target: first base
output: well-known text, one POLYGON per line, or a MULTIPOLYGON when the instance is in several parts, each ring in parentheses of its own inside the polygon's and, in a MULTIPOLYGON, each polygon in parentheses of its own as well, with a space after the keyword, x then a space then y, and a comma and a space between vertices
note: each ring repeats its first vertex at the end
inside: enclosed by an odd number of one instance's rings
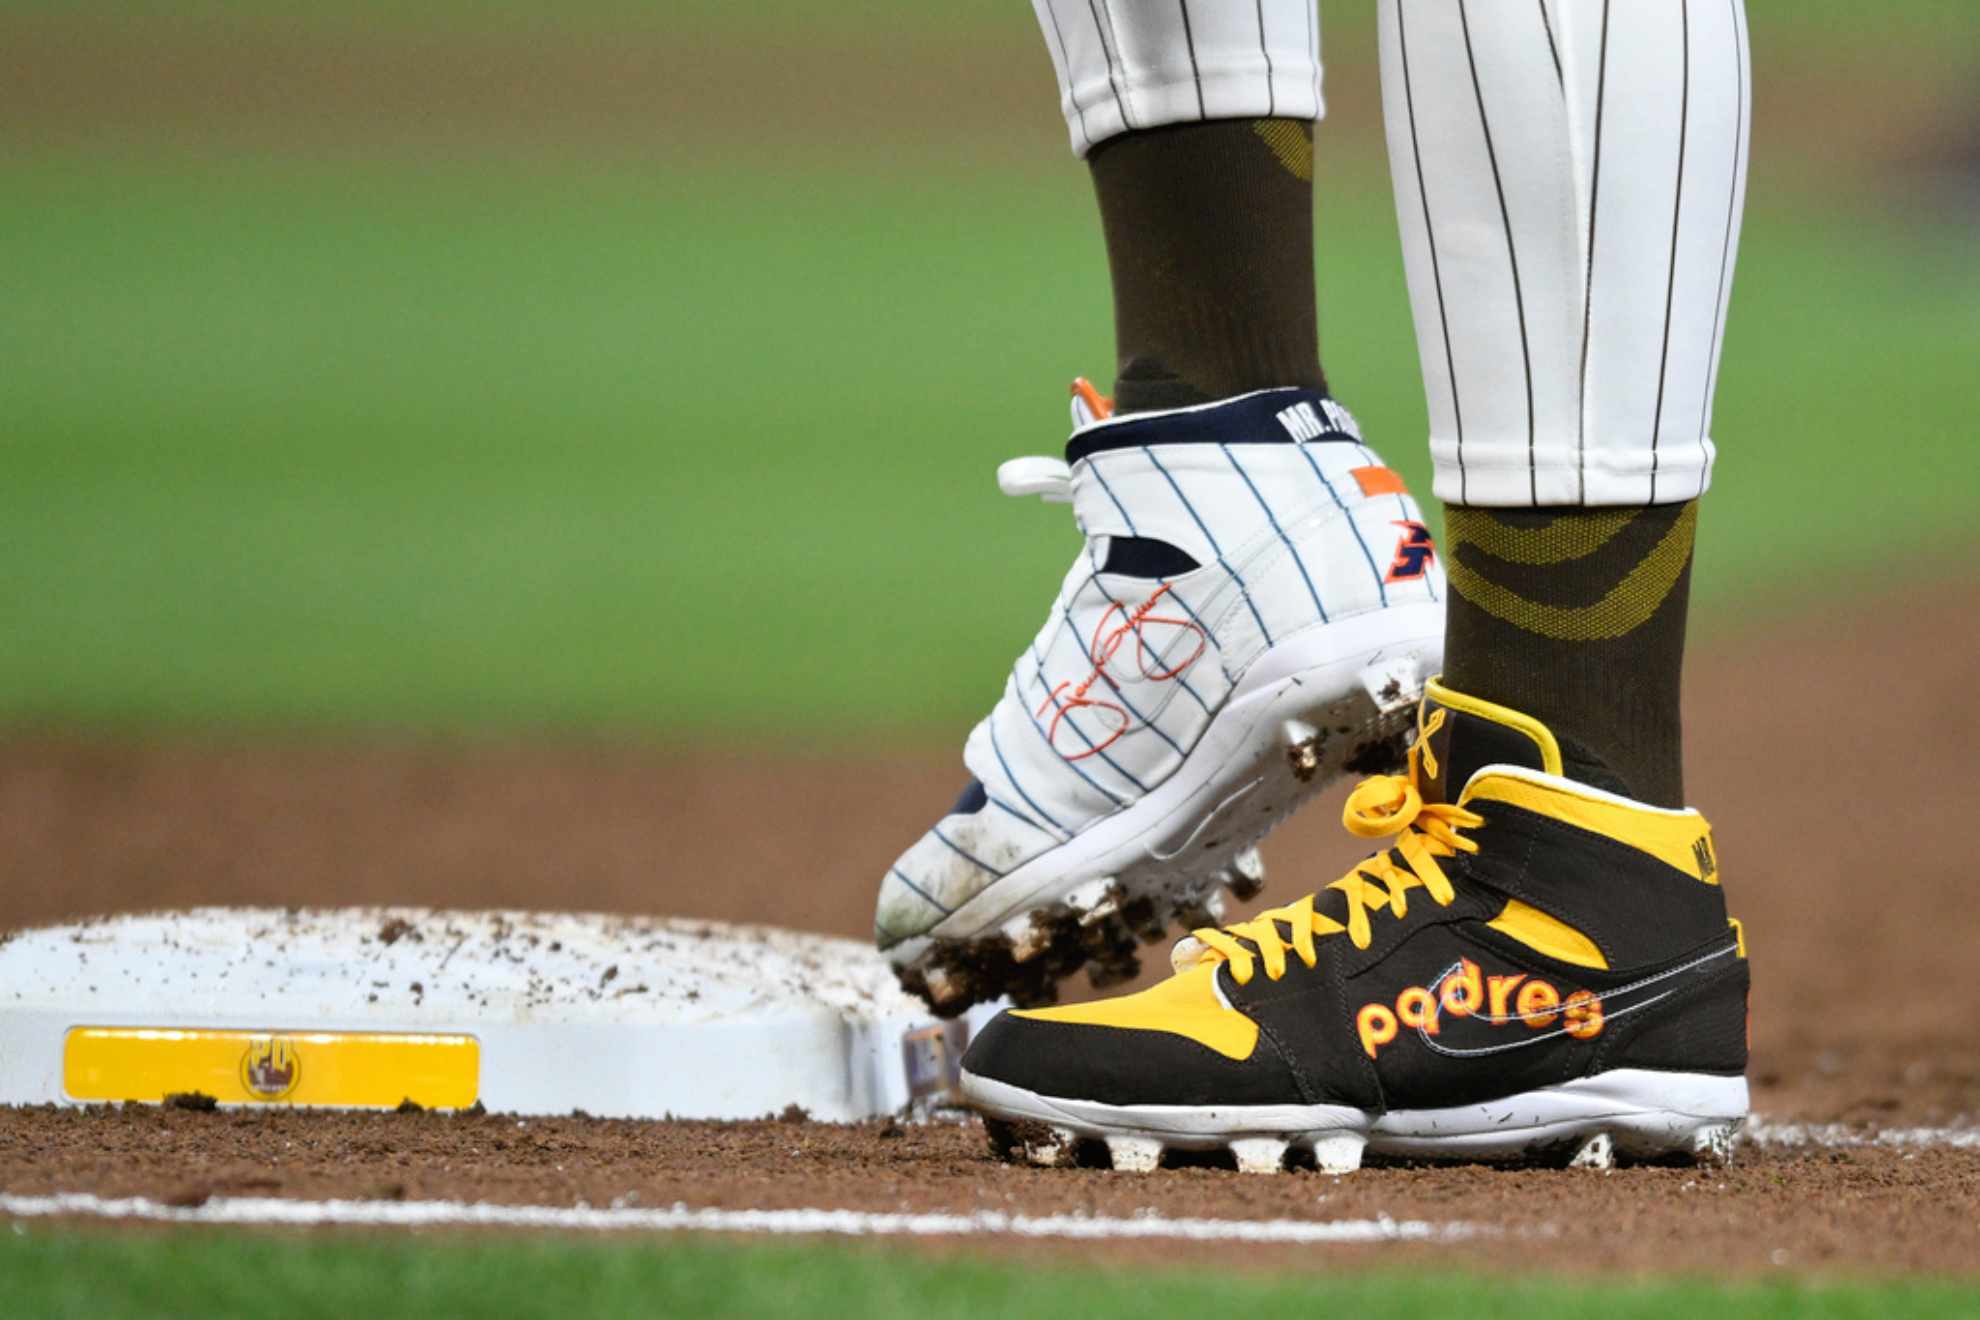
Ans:
POLYGON ((372 909, 280 910, 220 908, 132 915, 0 935, 0 1104, 155 1102, 180 1096, 227 1105, 468 1108, 514 1113, 727 1119, 764 1117, 797 1107, 818 1120, 847 1121, 951 1100, 971 1019, 942 1021, 900 989, 877 953, 858 942, 769 928, 686 920, 569 914, 372 909))

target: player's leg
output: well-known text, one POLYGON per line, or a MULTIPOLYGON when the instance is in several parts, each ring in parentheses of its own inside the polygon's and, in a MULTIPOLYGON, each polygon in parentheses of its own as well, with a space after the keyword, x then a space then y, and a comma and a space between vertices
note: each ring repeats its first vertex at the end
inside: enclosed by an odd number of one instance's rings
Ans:
POLYGON ((1709 416, 1739 229, 1745 173, 1747 73, 1742 0, 1524 0, 1381 0, 1384 111, 1430 415, 1437 495, 1447 503, 1446 558, 1452 585, 1446 681, 1465 693, 1521 709, 1551 725, 1584 777, 1659 806, 1682 806, 1679 694, 1693 530, 1714 457, 1709 416))
POLYGON ((1385 108, 1431 412, 1438 491, 1450 504, 1451 651, 1446 681, 1429 684, 1407 776, 1375 776, 1348 799, 1348 827, 1396 843, 1312 898, 1183 943, 1174 979, 1138 996, 997 1018, 964 1058, 965 1093, 1032 1159, 1055 1162, 1081 1137, 1104 1139, 1117 1167, 1151 1168, 1165 1147, 1229 1146, 1242 1168, 1277 1169, 1289 1144, 1308 1147, 1322 1168, 1354 1168, 1364 1150, 1435 1156, 1725 1156, 1745 1110, 1745 938, 1728 918, 1709 826, 1681 802, 1676 701, 1692 523, 1711 470, 1710 404, 1740 211, 1746 142, 1744 21, 1738 0, 1381 0, 1385 108))
POLYGON ((1313 263, 1313 125, 1323 112, 1319 32, 1312 0, 1218 0, 1126 5, 1097 0, 1033 0, 1052 57, 1073 149, 1090 167, 1106 238, 1114 300, 1117 349, 1116 400, 1122 412, 1196 404, 1253 390, 1297 386, 1325 390, 1318 351, 1313 263))
POLYGON ((1311 122, 1321 112, 1317 22, 1309 0, 1178 0, 1157 4, 1037 0, 1036 9, 1058 75, 1072 147, 1089 162, 1107 239, 1119 349, 1117 406, 1080 382, 1065 459, 1023 459, 999 473, 1006 490, 1067 501, 1087 541, 1042 631, 1012 669, 1002 699, 964 749, 971 779, 957 804, 888 870, 876 912, 876 935, 910 985, 946 1009, 1008 992, 1026 1003, 1050 996, 1058 978, 1089 962, 1099 984, 1134 972, 1136 938, 1159 938, 1170 921, 1213 921, 1223 888, 1248 897, 1258 886, 1257 839, 1351 762, 1361 769, 1394 747, 1416 692, 1441 658, 1441 576, 1414 503, 1326 390, 1315 339, 1311 122))

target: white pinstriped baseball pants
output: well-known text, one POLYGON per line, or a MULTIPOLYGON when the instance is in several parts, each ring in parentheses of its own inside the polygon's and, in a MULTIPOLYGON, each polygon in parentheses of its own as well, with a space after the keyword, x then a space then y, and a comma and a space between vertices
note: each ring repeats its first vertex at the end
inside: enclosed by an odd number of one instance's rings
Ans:
MULTIPOLYGON (((1715 453, 1709 426, 1745 190, 1751 91, 1743 0, 1378 0, 1384 113, 1401 234, 1428 402, 1436 496, 1450 503, 1503 507, 1669 503, 1695 498, 1708 487, 1715 453)), ((1033 0, 1060 82, 1061 102, 1076 153, 1127 131, 1208 118, 1319 118, 1324 112, 1319 35, 1313 0, 1033 0)))

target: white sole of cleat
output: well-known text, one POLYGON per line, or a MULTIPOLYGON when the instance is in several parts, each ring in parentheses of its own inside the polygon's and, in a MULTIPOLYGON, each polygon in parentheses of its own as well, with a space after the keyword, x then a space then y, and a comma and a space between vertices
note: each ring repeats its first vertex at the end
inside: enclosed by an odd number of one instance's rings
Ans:
POLYGON ((1311 1152, 1319 1171, 1338 1174, 1359 1169, 1364 1155, 1485 1162, 1542 1160, 1569 1149, 1572 1167, 1606 1169, 1620 1161, 1680 1157, 1711 1165, 1730 1162, 1749 1104, 1744 1077, 1622 1069, 1475 1105, 1429 1110, 1398 1110, 1377 1116, 1347 1105, 1120 1106, 1038 1094, 964 1071, 961 1084, 966 1102, 990 1119, 1047 1126, 1066 1135, 1067 1150, 1079 1139, 1094 1138, 1134 1151, 1133 1160, 1159 1162, 1162 1149, 1198 1151, 1228 1149, 1242 1171, 1268 1172, 1281 1167, 1288 1146, 1311 1152))
POLYGON ((1263 869, 1255 845, 1274 827, 1343 772, 1390 768, 1385 753, 1399 751, 1424 680, 1441 663, 1443 618, 1441 605, 1395 606, 1307 630, 1283 642, 1255 662, 1180 768, 1147 795, 997 880, 930 930, 886 950, 904 982, 947 1011, 1012 992, 1029 1002, 1049 1001, 1049 983, 1097 956, 1090 951, 1113 942, 1158 939, 1172 925, 1216 917, 1225 889, 1247 901, 1262 889, 1263 869), (1000 967, 1035 963, 1032 976, 1012 976, 1000 967))

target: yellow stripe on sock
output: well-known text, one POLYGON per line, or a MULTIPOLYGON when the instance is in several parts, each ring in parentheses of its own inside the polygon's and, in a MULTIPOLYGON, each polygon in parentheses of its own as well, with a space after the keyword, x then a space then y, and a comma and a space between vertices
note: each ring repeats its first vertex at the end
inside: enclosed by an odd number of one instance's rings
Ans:
POLYGON ((1603 547, 1638 517, 1638 510, 1622 509, 1611 511, 1578 510, 1571 530, 1566 536, 1559 525, 1528 529, 1510 526, 1496 518, 1490 509, 1454 506, 1446 510, 1446 531, 1449 551, 1460 545, 1472 545, 1492 557, 1510 563, 1533 566, 1548 566, 1586 557, 1603 547))
POLYGON ((1252 123, 1252 130, 1271 151, 1283 168, 1302 182, 1311 182, 1314 178, 1314 148, 1311 136, 1296 122, 1280 119, 1263 119, 1252 123))
POLYGON ((1445 567, 1450 586, 1469 604, 1526 631, 1560 641, 1594 641, 1624 637, 1652 617, 1674 588, 1691 557, 1697 502, 1686 508, 1654 548, 1600 600, 1588 606, 1564 607, 1536 602, 1492 581, 1466 564, 1461 553, 1447 554, 1445 567))

